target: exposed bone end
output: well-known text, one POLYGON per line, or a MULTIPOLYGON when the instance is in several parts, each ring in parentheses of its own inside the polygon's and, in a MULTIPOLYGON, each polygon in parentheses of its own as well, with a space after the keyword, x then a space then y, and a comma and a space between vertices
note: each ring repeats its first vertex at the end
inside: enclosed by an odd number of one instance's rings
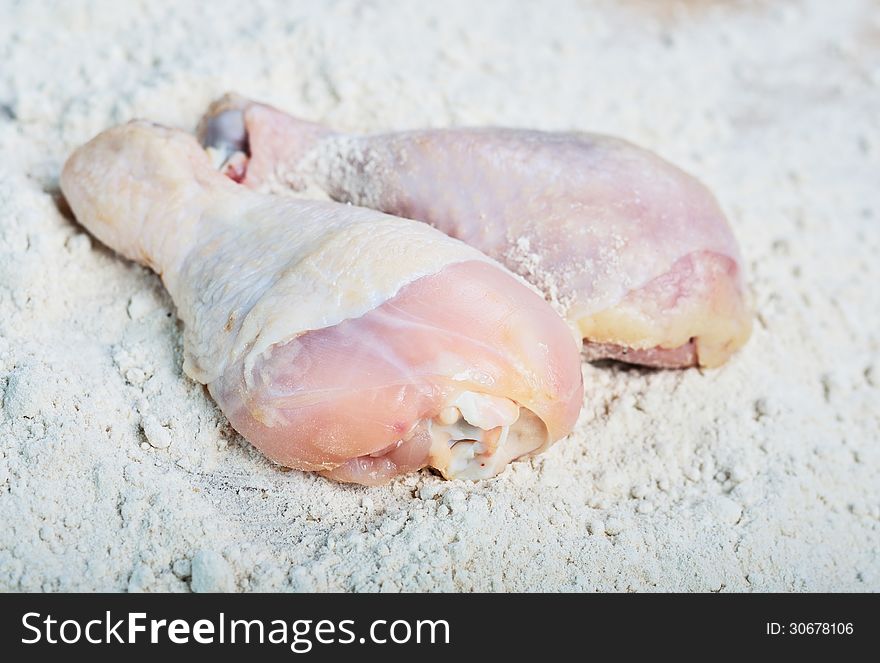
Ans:
POLYGON ((208 154, 215 168, 234 181, 242 182, 246 175, 249 156, 249 136, 244 111, 252 103, 247 99, 234 93, 228 93, 211 104, 199 123, 196 132, 197 138, 208 154))
POLYGON ((321 125, 295 118, 268 105, 259 103, 235 93, 227 93, 211 104, 199 123, 197 133, 198 140, 211 156, 217 169, 235 181, 255 189, 301 188, 293 172, 298 162, 319 140, 333 133, 321 125))
POLYGON ((244 109, 253 102, 236 93, 229 92, 212 102, 198 124, 196 131, 196 135, 200 143, 206 147, 217 147, 222 144, 236 144, 240 150, 244 150, 246 146, 247 135, 244 117, 244 109))
POLYGON ((321 471, 322 475, 333 480, 370 485, 382 485, 397 476, 429 466, 439 471, 444 478, 475 480, 490 478, 502 472, 510 462, 520 457, 537 453, 549 446, 550 436, 542 420, 529 410, 520 407, 508 399, 471 392, 463 392, 435 417, 421 422, 403 439, 378 452, 352 459, 334 468, 321 471))
POLYGON ((429 422, 428 428, 431 438, 429 465, 438 470, 446 479, 463 479, 476 480, 493 477, 501 472, 512 461, 522 456, 540 452, 550 444, 549 435, 546 426, 536 415, 508 399, 470 392, 464 392, 454 402, 462 417, 453 423, 442 423, 439 417, 429 422))
POLYGON ((456 423, 461 416, 461 413, 456 406, 447 406, 441 410, 437 417, 438 422, 443 425, 450 425, 456 423))
POLYGON ((493 477, 500 473, 513 461, 524 456, 534 455, 544 450, 549 442, 546 426, 535 414, 523 407, 515 424, 484 431, 478 440, 463 439, 459 440, 450 439, 442 435, 436 437, 432 447, 431 466, 438 470, 446 479, 456 479, 479 480, 493 477))

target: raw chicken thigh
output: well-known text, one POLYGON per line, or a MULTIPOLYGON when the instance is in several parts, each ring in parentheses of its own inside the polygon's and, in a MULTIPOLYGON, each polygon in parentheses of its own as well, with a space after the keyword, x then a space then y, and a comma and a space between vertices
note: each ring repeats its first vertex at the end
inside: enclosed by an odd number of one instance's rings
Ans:
POLYGON ((578 347, 567 325, 539 295, 482 253, 423 224, 333 202, 305 201, 253 192, 217 172, 199 143, 184 133, 137 121, 102 133, 71 155, 62 172, 62 189, 78 220, 110 248, 157 271, 173 298, 185 329, 185 373, 204 384, 237 430, 271 459, 283 465, 363 484, 380 484, 402 473, 430 465, 447 477, 480 478, 496 475, 511 459, 542 451, 571 430, 581 406, 582 388, 578 347))
POLYGON ((589 359, 608 358, 657 367, 718 366, 747 341, 751 328, 751 312, 746 301, 739 250, 727 222, 710 192, 698 181, 653 154, 618 139, 596 135, 503 129, 443 129, 348 137, 232 94, 214 103, 200 126, 200 137, 230 177, 256 189, 318 190, 338 200, 424 221, 492 256, 539 287, 587 342, 584 348, 589 359))

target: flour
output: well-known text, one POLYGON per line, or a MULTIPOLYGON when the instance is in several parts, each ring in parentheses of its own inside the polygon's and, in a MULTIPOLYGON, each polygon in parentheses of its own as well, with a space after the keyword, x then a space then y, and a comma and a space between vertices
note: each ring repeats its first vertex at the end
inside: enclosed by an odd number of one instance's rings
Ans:
MULTIPOLYGON (((545 269, 542 264, 542 254, 532 248, 532 241, 527 235, 514 238, 508 237, 509 249, 504 253, 503 260, 516 273, 522 276, 529 282, 535 285, 560 316, 567 317, 574 302, 574 296, 567 284, 573 280, 574 274, 564 272, 560 275, 557 270, 545 269)), ((579 335, 577 329, 574 334, 579 335)))
POLYGON ((875 3, 858 0, 757 3, 628 2, 474 3, 257 3, 213 2, 211 13, 191 2, 0 3, 0 410, 0 590, 241 591, 598 590, 625 591, 880 590, 880 209, 876 175, 880 170, 880 20, 875 3), (182 375, 181 327, 157 276, 112 254, 72 222, 56 191, 60 165, 73 148, 110 125, 138 116, 192 130, 208 102, 230 89, 343 131, 366 132, 420 127, 487 124, 613 133, 650 148, 704 180, 719 197, 746 255, 759 320, 749 345, 720 370, 658 371, 585 363, 586 404, 574 434, 538 458, 515 463, 499 478, 479 483, 448 482, 424 472, 379 489, 343 485, 273 466, 234 432, 202 387, 182 375))

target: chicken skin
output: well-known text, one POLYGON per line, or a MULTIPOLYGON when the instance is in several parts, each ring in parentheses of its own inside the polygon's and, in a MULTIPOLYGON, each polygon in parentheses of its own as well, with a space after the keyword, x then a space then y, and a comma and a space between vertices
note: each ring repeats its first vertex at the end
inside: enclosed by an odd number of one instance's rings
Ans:
POLYGON ((62 190, 78 220, 99 239, 120 254, 156 270, 171 295, 184 326, 184 372, 206 386, 235 429, 273 461, 300 470, 320 472, 334 479, 374 485, 429 465, 447 477, 476 479, 496 475, 514 458, 540 452, 570 432, 578 415, 583 395, 578 347, 569 327, 533 289, 484 254, 424 224, 334 202, 304 200, 255 192, 216 171, 204 149, 188 134, 140 121, 109 129, 75 151, 62 170, 62 190))
POLYGON ((752 317, 743 282, 742 260, 733 233, 713 196, 700 182, 653 154, 621 140, 599 135, 506 129, 440 129, 357 136, 344 135, 235 95, 228 95, 213 104, 200 125, 200 137, 229 177, 257 190, 317 191, 330 198, 425 222, 481 250, 536 285, 585 340, 584 351, 588 359, 608 358, 655 367, 719 366, 749 339, 752 317))

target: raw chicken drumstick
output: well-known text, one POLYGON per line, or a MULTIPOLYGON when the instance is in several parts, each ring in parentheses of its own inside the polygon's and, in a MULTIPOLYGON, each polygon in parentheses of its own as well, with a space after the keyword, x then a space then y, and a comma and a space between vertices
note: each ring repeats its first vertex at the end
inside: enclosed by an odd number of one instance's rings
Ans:
POLYGON ((539 287, 585 338, 588 359, 609 358, 657 367, 718 366, 747 341, 751 328, 751 313, 745 299, 741 259, 733 234, 711 193, 698 181, 653 154, 618 139, 596 135, 503 129, 442 129, 349 137, 232 94, 213 103, 200 126, 200 139, 220 160, 227 175, 253 188, 319 190, 331 198, 430 223, 495 258, 539 287))
POLYGON ((496 475, 514 458, 542 451, 571 430, 581 405, 582 387, 577 343, 566 324, 537 293, 480 252, 423 224, 333 202, 305 201, 253 192, 218 173, 199 144, 188 134, 137 121, 106 131, 76 151, 64 165, 61 187, 78 220, 108 247, 157 271, 173 298, 185 330, 185 373, 206 386, 234 427, 269 458, 281 464, 342 480, 377 485, 399 474, 431 465, 448 478, 481 478, 496 475))

